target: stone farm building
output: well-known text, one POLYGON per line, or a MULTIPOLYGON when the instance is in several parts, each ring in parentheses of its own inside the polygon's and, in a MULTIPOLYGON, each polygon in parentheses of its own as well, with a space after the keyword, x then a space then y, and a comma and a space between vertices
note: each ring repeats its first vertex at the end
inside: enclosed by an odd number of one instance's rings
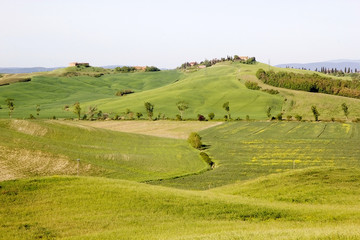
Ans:
POLYGON ((76 66, 82 66, 89 67, 90 66, 89 63, 82 63, 76 62, 73 62, 69 63, 70 68, 71 67, 76 66))
POLYGON ((247 56, 239 56, 239 59, 243 61, 245 61, 249 59, 249 57, 247 56))
POLYGON ((138 70, 145 70, 146 68, 146 66, 135 66, 135 69, 138 70))

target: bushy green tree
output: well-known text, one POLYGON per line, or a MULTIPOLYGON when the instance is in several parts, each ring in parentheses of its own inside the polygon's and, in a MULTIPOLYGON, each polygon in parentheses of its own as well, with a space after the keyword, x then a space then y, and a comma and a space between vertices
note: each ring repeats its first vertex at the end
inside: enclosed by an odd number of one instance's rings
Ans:
POLYGON ((145 102, 145 107, 149 120, 152 120, 154 108, 154 105, 149 102, 145 102))
POLYGON ((198 133, 194 132, 193 132, 189 135, 188 140, 188 141, 191 145, 193 147, 197 149, 201 148, 202 144, 200 135, 198 133))
POLYGON ((213 113, 209 113, 208 116, 210 120, 213 120, 215 116, 215 114, 213 113))

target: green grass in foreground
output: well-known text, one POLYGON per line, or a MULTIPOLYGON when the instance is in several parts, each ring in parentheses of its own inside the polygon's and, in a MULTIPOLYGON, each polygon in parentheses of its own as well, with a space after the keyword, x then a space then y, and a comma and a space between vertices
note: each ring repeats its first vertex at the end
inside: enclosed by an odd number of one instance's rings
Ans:
POLYGON ((197 150, 191 148, 185 140, 161 138, 136 134, 124 133, 88 127, 77 127, 66 124, 66 121, 20 120, 0 120, 0 150, 1 156, 0 160, 1 166, 0 180, 17 178, 22 177, 52 175, 57 174, 73 175, 77 174, 77 159, 80 159, 79 171, 80 175, 102 176, 140 181, 167 178, 206 170, 207 166, 201 159, 197 150))
POLYGON ((102 178, 64 177, 53 177, 0 182, 0 239, 357 239, 360 235, 360 219, 359 208, 350 208, 339 206, 323 206, 319 207, 308 205, 270 202, 206 191, 202 192, 178 190, 120 180, 114 180, 102 178))
POLYGON ((290 170, 312 167, 360 167, 360 125, 355 123, 276 122, 229 122, 200 132, 204 144, 209 145, 208 153, 217 166, 214 170, 198 175, 164 181, 152 182, 156 184, 189 189, 207 189, 232 183, 241 180, 253 179, 258 177, 290 170))

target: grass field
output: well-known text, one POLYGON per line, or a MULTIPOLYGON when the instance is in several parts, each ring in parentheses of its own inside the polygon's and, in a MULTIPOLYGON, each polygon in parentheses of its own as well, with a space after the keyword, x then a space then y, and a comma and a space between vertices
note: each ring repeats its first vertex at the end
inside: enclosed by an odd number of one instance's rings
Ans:
POLYGON ((183 140, 171 139, 124 133, 85 127, 80 128, 66 124, 67 122, 58 123, 53 121, 0 120, 0 134, 1 169, 0 180, 24 177, 60 174, 71 175, 77 175, 77 159, 80 159, 79 171, 80 175, 101 176, 141 181, 168 178, 202 171, 208 167, 200 158, 197 151, 193 149, 183 140))
POLYGON ((207 191, 203 192, 178 190, 125 181, 100 178, 52 177, 24 180, 1 182, 0 197, 0 217, 1 232, 0 239, 138 239, 295 239, 356 239, 360 236, 359 225, 359 206, 321 206, 295 203, 271 202, 252 198, 207 191))
POLYGON ((212 171, 199 175, 190 176, 185 178, 173 179, 154 183, 168 186, 192 189, 206 189, 233 183, 239 180, 253 179, 261 176, 265 176, 272 173, 278 173, 294 169, 313 167, 360 167, 360 125, 349 123, 270 122, 235 122, 231 123, 227 123, 199 132, 203 139, 203 143, 209 146, 208 153, 216 164, 217 167, 212 171))

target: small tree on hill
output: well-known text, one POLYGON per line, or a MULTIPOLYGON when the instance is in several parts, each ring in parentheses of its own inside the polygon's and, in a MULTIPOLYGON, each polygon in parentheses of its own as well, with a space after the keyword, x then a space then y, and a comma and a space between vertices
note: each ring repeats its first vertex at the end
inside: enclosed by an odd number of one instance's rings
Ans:
POLYGON ((342 105, 341 106, 345 116, 346 116, 347 119, 349 114, 348 107, 346 104, 347 103, 342 103, 342 105))
POLYGON ((8 107, 9 111, 9 116, 11 119, 12 113, 13 112, 15 108, 14 99, 9 98, 8 97, 5 101, 8 107))
POLYGON ((210 120, 213 120, 215 116, 215 114, 213 113, 209 113, 208 116, 210 120))
POLYGON ((271 118, 271 112, 272 108, 270 107, 268 107, 266 113, 268 118, 271 118))
POLYGON ((184 101, 180 101, 176 103, 178 109, 180 113, 181 119, 183 119, 183 114, 189 107, 188 103, 184 101))
POLYGON ((224 110, 228 113, 228 119, 230 120, 231 119, 230 112, 229 102, 225 102, 223 105, 224 110))
POLYGON ((36 105, 36 110, 38 118, 40 113, 41 108, 40 110, 40 105, 38 105, 40 104, 36 105))
POLYGON ((316 106, 312 106, 311 109, 315 119, 315 121, 318 121, 318 116, 319 118, 320 114, 317 109, 316 106))
POLYGON ((154 107, 154 105, 149 102, 145 102, 145 104, 144 104, 146 109, 149 120, 152 120, 153 113, 154 107))
POLYGON ((89 106, 87 116, 88 114, 88 118, 91 120, 97 113, 97 109, 98 110, 96 105, 94 106, 89 106))
POLYGON ((74 102, 73 108, 74 106, 73 112, 78 116, 78 120, 80 120, 81 109, 80 104, 81 103, 77 102, 75 104, 74 102))

